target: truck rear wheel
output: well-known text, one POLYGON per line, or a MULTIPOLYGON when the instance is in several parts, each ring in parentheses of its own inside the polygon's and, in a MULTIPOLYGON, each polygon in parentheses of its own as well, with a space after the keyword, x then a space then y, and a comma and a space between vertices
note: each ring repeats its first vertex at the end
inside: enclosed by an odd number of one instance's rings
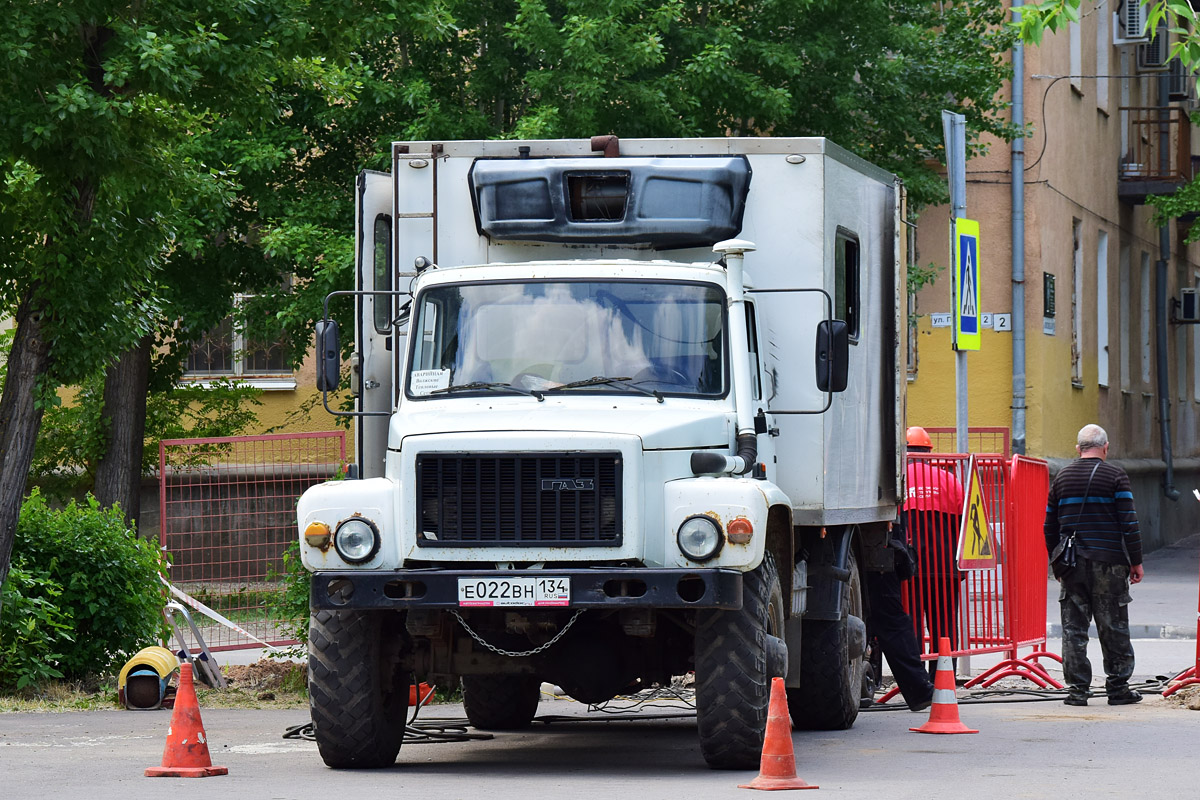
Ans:
POLYGON ((464 708, 467 718, 473 727, 483 730, 517 730, 527 728, 536 714, 540 699, 541 680, 533 676, 519 675, 467 675, 462 678, 464 708))
POLYGON ((701 752, 709 766, 718 769, 752 769, 759 766, 768 709, 771 678, 779 675, 786 664, 786 656, 780 661, 784 616, 781 584, 773 558, 768 551, 759 567, 744 575, 742 609, 737 611, 704 610, 696 618, 695 656, 697 718, 701 752))
POLYGON ((343 612, 323 610, 311 615, 309 634, 309 698, 315 737, 322 759, 331 768, 381 768, 394 764, 403 740, 408 702, 409 678, 399 667, 398 648, 385 647, 385 614, 378 612, 343 612))
POLYGON ((787 691, 789 709, 794 725, 798 728, 812 730, 840 730, 850 728, 856 719, 863 689, 864 659, 863 648, 855 644, 856 637, 865 638, 862 582, 854 552, 850 551, 847 566, 851 576, 842 586, 842 619, 838 621, 810 621, 804 623, 802 630, 800 686, 787 691))

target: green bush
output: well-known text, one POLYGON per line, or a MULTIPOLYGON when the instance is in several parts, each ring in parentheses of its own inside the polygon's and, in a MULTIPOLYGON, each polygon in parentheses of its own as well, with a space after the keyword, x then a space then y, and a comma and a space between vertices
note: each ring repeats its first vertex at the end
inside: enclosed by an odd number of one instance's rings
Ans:
POLYGON ((293 541, 283 553, 283 574, 275 574, 273 570, 270 578, 274 581, 282 581, 282 589, 269 605, 270 612, 276 619, 295 621, 284 630, 287 637, 298 641, 301 644, 285 653, 288 657, 301 654, 307 645, 310 608, 310 597, 311 575, 303 565, 298 541, 293 541))
MULTIPOLYGON (((41 623, 60 632, 69 624, 68 646, 59 635, 29 633, 29 625, 20 615, 9 616, 6 599, 0 641, 5 643, 5 671, 9 671, 8 656, 18 665, 29 663, 32 653, 9 654, 9 643, 24 639, 47 653, 44 664, 67 679, 76 680, 105 673, 142 648, 162 640, 166 628, 161 612, 166 600, 165 588, 159 579, 163 566, 156 546, 137 537, 126 524, 119 509, 102 509, 90 495, 85 504, 70 503, 61 510, 51 509, 37 490, 23 504, 13 546, 13 569, 25 574, 20 583, 6 582, 6 591, 19 594, 28 609, 43 614, 41 623)), ((48 673, 29 677, 39 680, 56 675, 48 673)))
POLYGON ((62 661, 73 640, 71 632, 73 621, 70 614, 56 604, 61 596, 61 585, 14 566, 10 571, 0 593, 2 604, 0 615, 0 690, 22 689, 41 684, 48 680, 63 677, 63 673, 54 666, 62 661))

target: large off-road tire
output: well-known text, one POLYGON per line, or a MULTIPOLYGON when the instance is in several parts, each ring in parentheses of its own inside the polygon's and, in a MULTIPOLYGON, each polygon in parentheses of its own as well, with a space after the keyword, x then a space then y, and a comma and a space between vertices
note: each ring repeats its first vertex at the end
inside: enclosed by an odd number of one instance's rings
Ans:
POLYGON ((323 610, 311 615, 309 634, 309 698, 315 737, 321 757, 331 768, 381 768, 394 764, 404 736, 410 679, 398 666, 398 632, 386 630, 385 622, 390 612, 344 612, 323 610))
POLYGON ((789 709, 794 725, 798 728, 812 730, 839 730, 851 728, 857 717, 863 688, 863 675, 866 663, 863 654, 854 652, 853 641, 853 626, 863 626, 864 613, 862 580, 853 551, 850 551, 847 567, 851 575, 842 587, 842 619, 838 621, 806 621, 802 629, 800 686, 787 691, 789 709))
POLYGON ((528 727, 536 714, 540 698, 541 680, 533 676, 517 675, 468 675, 462 677, 463 701, 466 715, 472 726, 478 729, 499 731, 524 729, 528 727))
POLYGON ((783 641, 770 641, 770 637, 783 637, 784 614, 781 584, 773 558, 768 551, 759 567, 744 576, 742 609, 737 611, 707 610, 698 613, 696 622, 695 657, 697 719, 701 752, 709 766, 718 769, 752 769, 759 766, 769 702, 771 678, 778 676, 787 659, 771 658, 772 648, 778 653, 783 641))

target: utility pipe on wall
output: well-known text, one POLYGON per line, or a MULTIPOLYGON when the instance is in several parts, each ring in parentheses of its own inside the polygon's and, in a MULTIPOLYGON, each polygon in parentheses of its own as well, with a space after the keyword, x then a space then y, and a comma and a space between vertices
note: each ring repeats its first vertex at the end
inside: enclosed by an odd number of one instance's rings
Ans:
MULTIPOLYGON (((1167 285, 1170 254, 1170 241, 1169 220, 1165 220, 1159 229, 1160 258, 1156 263, 1156 362, 1160 436, 1162 456, 1165 466, 1163 482, 1163 493, 1170 500, 1177 501, 1180 495, 1173 482, 1173 462, 1170 419, 1170 388, 1167 351, 1168 345, 1168 316, 1169 312, 1167 285)), ((1158 80, 1160 117, 1159 145, 1160 174, 1168 175, 1170 167, 1170 130, 1168 122, 1169 96, 1169 73, 1161 73, 1158 80)))
MULTIPOLYGON (((1024 195, 1025 137, 1018 137, 1011 142, 1011 249, 1012 315, 1012 450, 1014 454, 1026 454, 1026 421, 1025 330, 1024 314, 1025 298, 1025 217, 1024 195)), ((1012 49, 1012 123, 1018 130, 1024 127, 1023 95, 1024 67, 1023 46, 1018 39, 1012 49)), ((1014 21, 1019 23, 1022 15, 1019 10, 1013 9, 1014 21)))

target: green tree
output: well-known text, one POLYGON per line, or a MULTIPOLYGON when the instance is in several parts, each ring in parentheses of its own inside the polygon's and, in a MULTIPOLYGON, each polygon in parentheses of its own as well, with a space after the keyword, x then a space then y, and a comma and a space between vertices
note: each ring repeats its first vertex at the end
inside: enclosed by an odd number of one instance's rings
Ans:
MULTIPOLYGON (((168 268, 195 267, 224 234, 229 240, 252 235, 231 225, 240 187, 225 165, 236 160, 211 147, 210 134, 235 121, 254 129, 289 113, 274 89, 279 84, 305 82, 316 87, 328 105, 350 102, 353 83, 339 66, 356 61, 350 48, 342 48, 345 58, 327 62, 322 58, 344 33, 339 13, 357 8, 350 2, 311 3, 306 0, 170 0, 150 4, 112 0, 85 0, 66 4, 19 4, 9 8, 0 35, 0 302, 17 323, 0 408, 0 583, 8 572, 14 530, 41 416, 58 385, 78 382, 125 351, 145 344, 162 323, 169 298, 168 268)), ((424 6, 409 15, 418 20, 437 16, 435 7, 424 6)), ((396 16, 397 3, 383 3, 399 27, 410 21, 396 16)))

